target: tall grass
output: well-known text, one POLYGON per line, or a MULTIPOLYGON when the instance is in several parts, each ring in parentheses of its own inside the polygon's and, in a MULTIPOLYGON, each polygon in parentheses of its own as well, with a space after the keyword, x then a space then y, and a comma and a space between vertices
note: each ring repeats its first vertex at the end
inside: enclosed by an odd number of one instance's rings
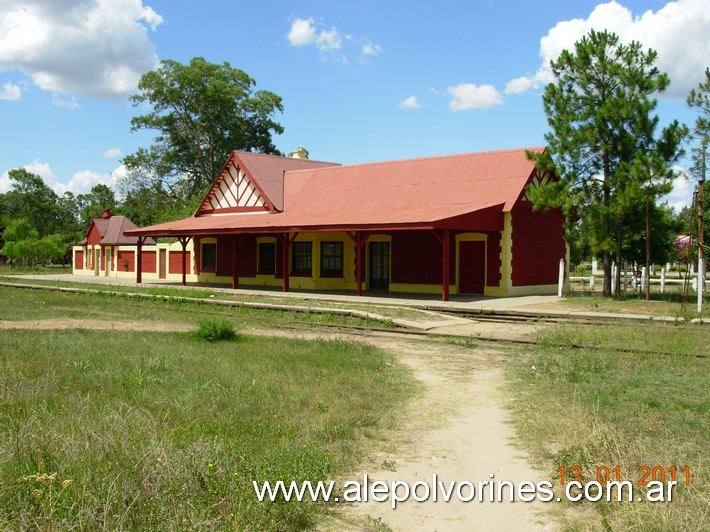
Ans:
POLYGON ((708 528, 708 482, 710 478, 707 459, 710 399, 710 360, 707 356, 710 343, 710 329, 704 327, 682 328, 648 324, 644 327, 600 326, 593 330, 578 326, 565 326, 544 334, 542 345, 511 357, 509 390, 514 399, 514 419, 520 438, 552 480, 559 484, 558 467, 581 467, 585 481, 595 480, 597 468, 620 466, 622 478, 634 482, 641 478, 640 466, 691 467, 693 481, 688 487, 681 481, 672 503, 585 503, 567 507, 561 518, 562 527, 571 530, 699 530, 708 528), (598 346, 593 350, 571 348, 572 343, 598 346), (604 346, 623 346, 632 352, 620 353, 604 346))
POLYGON ((347 469, 363 457, 369 441, 395 418, 397 406, 412 394, 411 376, 383 352, 368 346, 340 341, 310 341, 242 336, 239 342, 200 342, 184 334, 72 331, 3 331, 0 343, 0 529, 140 529, 144 530, 211 529, 292 530, 313 526, 324 506, 302 503, 257 503, 252 487, 252 480, 326 480, 347 469))

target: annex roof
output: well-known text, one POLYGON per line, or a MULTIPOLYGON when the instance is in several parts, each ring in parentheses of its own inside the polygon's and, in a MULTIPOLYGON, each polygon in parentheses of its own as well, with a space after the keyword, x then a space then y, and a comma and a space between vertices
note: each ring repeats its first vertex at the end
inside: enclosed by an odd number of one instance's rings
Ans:
MULTIPOLYGON (((89 233, 93 225, 97 229, 101 237, 99 245, 103 246, 126 245, 136 245, 138 242, 138 237, 125 235, 125 231, 138 229, 138 226, 125 216, 115 215, 108 218, 98 218, 93 220, 87 231, 87 235, 80 243, 81 246, 87 243, 89 233)), ((145 242, 147 244, 155 244, 152 238, 145 242)))
MULTIPOLYGON (((285 170, 283 212, 270 212, 227 214, 199 214, 188 218, 131 231, 131 235, 178 235, 270 231, 304 231, 418 227, 423 228, 455 228, 462 223, 478 223, 481 230, 497 228, 502 225, 502 213, 510 211, 523 193, 526 186, 535 173, 535 163, 527 158, 526 148, 355 165, 285 170)), ((271 163, 252 157, 262 166, 248 169, 257 175, 271 163)), ((531 148, 533 152, 540 153, 545 148, 531 148)))

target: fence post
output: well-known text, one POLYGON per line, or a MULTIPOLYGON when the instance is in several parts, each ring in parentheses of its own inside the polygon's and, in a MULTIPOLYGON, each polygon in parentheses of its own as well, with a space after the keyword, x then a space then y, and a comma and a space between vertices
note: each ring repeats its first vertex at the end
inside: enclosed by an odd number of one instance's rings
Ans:
POLYGON ((704 258, 698 258, 698 273, 697 282, 698 286, 697 301, 697 309, 698 313, 702 313, 703 296, 703 292, 705 285, 705 263, 704 258))
POLYGON ((647 278, 648 277, 648 273, 646 267, 644 267, 646 266, 642 267, 641 278, 641 289, 640 291, 642 295, 645 294, 647 278))
POLYGON ((612 262, 611 277, 611 291, 612 295, 615 294, 616 290, 616 275, 617 267, 614 262, 613 264, 612 262))
POLYGON ((664 294, 665 290, 665 275, 666 271, 665 269, 661 269, 660 282, 660 290, 661 294, 664 294))
POLYGON ((590 292, 593 292, 594 290, 595 283, 595 279, 594 275, 591 275, 589 281, 590 292))
POLYGON ((560 261, 559 265, 558 286, 558 297, 562 298, 563 294, 564 281, 565 267, 565 262, 563 258, 560 261))
POLYGON ((623 295, 624 299, 626 299, 628 287, 628 267, 626 263, 627 262, 624 262, 623 289, 623 295))

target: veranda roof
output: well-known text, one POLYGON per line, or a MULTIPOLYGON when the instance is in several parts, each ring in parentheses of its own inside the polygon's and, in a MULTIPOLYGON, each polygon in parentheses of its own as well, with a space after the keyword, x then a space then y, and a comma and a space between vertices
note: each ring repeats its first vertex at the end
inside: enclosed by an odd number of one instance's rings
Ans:
MULTIPOLYGON (((256 213, 204 214, 126 232, 133 236, 177 236, 269 232, 288 232, 428 228, 501 230, 503 221, 502 212, 509 212, 524 192, 525 187, 535 172, 535 163, 527 158, 526 149, 516 149, 344 166, 331 166, 285 171, 283 175, 283 211, 256 213)), ((545 148, 537 147, 528 150, 539 154, 545 148)), ((259 174, 259 168, 252 168, 256 178, 259 174)))

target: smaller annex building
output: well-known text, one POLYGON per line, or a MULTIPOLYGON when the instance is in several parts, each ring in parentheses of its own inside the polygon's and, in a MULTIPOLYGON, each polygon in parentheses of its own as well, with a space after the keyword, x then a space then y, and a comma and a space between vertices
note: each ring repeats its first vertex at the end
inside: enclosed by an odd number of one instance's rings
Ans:
MULTIPOLYGON (((124 230, 125 236, 135 239, 135 276, 140 283, 144 273, 155 277, 154 260, 142 250, 153 251, 152 237, 177 238, 183 263, 182 282, 230 283, 235 289, 242 285, 321 290, 424 293, 440 293, 445 301, 452 294, 476 294, 498 296, 556 293, 559 261, 566 256, 562 215, 559 211, 535 212, 526 194, 527 187, 540 185, 555 176, 540 174, 524 149, 517 149, 344 166, 321 161, 233 151, 193 217, 147 227, 124 230)), ((544 148, 531 148, 540 154, 544 148)))
MULTIPOLYGON (((73 275, 120 277, 134 279, 138 268, 138 259, 137 248, 139 237, 125 235, 125 231, 139 229, 132 221, 125 216, 113 215, 107 208, 101 217, 93 220, 87 229, 85 238, 73 247, 73 275)), ((141 269, 145 275, 159 279, 181 281, 184 269, 183 264, 184 252, 179 244, 158 244, 151 237, 142 240, 141 259, 141 269)), ((187 252, 191 253, 191 246, 187 252)))

